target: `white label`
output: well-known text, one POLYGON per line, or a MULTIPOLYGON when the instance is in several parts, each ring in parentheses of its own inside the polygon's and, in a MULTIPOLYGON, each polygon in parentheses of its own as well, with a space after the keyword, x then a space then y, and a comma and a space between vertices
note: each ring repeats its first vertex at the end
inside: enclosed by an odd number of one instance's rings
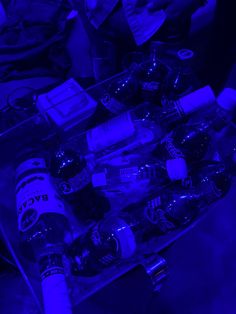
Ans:
POLYGON ((87 139, 88 147, 91 152, 96 152, 101 151, 106 148, 122 141, 132 136, 135 132, 135 127, 131 117, 130 113, 125 113, 87 132, 87 139))
POLYGON ((110 94, 106 94, 101 100, 101 102, 111 113, 115 114, 119 114, 125 111, 126 110, 126 106, 122 103, 117 100, 109 95, 110 94))
POLYGON ((42 285, 43 297, 45 314, 72 314, 71 304, 69 299, 68 290, 65 278, 65 275, 60 273, 56 273, 49 276, 48 276, 42 281, 42 285))
POLYGON ((38 171, 32 174, 24 176, 17 185, 16 190, 16 198, 18 218, 18 225, 20 231, 25 231, 33 226, 37 221, 40 215, 44 213, 54 213, 65 214, 64 205, 57 194, 51 181, 49 174, 38 171))

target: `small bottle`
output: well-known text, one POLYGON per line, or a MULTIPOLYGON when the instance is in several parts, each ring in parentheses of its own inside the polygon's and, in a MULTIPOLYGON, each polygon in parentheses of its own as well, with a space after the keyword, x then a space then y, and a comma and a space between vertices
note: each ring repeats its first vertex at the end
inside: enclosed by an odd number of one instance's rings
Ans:
POLYGON ((56 186, 60 195, 73 205, 78 216, 83 219, 93 219, 97 220, 102 218, 105 212, 109 210, 109 202, 101 195, 94 190, 91 181, 91 177, 93 169, 93 164, 88 162, 72 149, 58 149, 51 157, 51 161, 50 170, 56 186))
POLYGON ((55 190, 48 171, 44 154, 40 151, 26 151, 22 152, 18 160, 18 165, 16 171, 16 202, 18 217, 18 227, 24 247, 25 254, 29 256, 38 263, 41 276, 41 280, 45 313, 48 314, 58 313, 65 314, 71 314, 72 310, 67 287, 63 263, 64 245, 64 237, 68 229, 68 223, 63 202, 57 194, 55 190))
POLYGON ((162 93, 163 83, 168 71, 166 67, 160 60, 159 52, 159 48, 162 42, 156 42, 156 41, 151 43, 151 53, 149 62, 145 62, 141 67, 141 86, 142 100, 146 101, 160 105, 161 101, 160 103, 162 93))
POLYGON ((187 166, 185 161, 181 152, 176 150, 173 152, 170 147, 173 144, 168 145, 169 152, 168 156, 162 155, 162 160, 155 159, 153 158, 146 162, 142 162, 140 158, 134 161, 127 165, 108 165, 100 166, 100 169, 95 170, 92 176, 92 183, 94 187, 107 190, 114 189, 115 186, 120 185, 130 187, 134 185, 139 182, 146 182, 150 185, 160 188, 168 184, 172 181, 181 180, 186 179, 188 175, 187 166))
POLYGON ((176 59, 176 63, 167 80, 164 99, 162 99, 162 103, 170 100, 177 99, 183 96, 192 92, 198 88, 200 84, 193 69, 193 64, 194 52, 189 49, 182 49, 177 52, 176 59))
POLYGON ((169 182, 166 170, 160 162, 156 161, 156 162, 153 161, 137 165, 136 164, 125 166, 115 166, 107 165, 102 167, 93 173, 92 178, 92 183, 95 188, 111 189, 120 184, 124 185, 128 185, 134 183, 138 181, 147 181, 154 184, 162 186, 169 182))
POLYGON ((94 156, 95 161, 99 158, 112 156, 110 155, 120 153, 123 151, 130 151, 140 147, 145 144, 149 144, 158 141, 165 135, 167 130, 174 126, 179 122, 182 122, 185 117, 201 109, 214 104, 215 100, 214 94, 209 86, 203 88, 172 103, 171 106, 162 109, 145 104, 138 107, 131 111, 127 112, 80 135, 79 137, 75 136, 70 139, 71 143, 75 150, 79 151, 81 155, 87 156, 90 155, 94 156))

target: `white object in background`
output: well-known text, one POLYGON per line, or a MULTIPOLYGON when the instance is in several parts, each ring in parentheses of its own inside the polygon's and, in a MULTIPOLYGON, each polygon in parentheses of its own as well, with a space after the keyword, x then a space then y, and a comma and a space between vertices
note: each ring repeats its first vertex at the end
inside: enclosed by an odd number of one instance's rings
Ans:
POLYGON ((37 107, 40 112, 45 115, 59 127, 68 128, 83 121, 92 115, 95 111, 97 106, 97 102, 73 79, 69 79, 69 80, 47 93, 39 96, 37 102, 37 107))
POLYGON ((138 46, 143 44, 147 41, 158 31, 165 21, 166 17, 166 13, 162 10, 159 11, 149 12, 146 6, 142 6, 141 8, 136 8, 136 1, 132 0, 123 0, 123 6, 126 18, 136 43, 138 46))
POLYGON ((4 25, 5 24, 7 19, 6 15, 5 10, 1 2, 0 3, 0 27, 4 25))
POLYGON ((231 88, 224 88, 223 90, 217 98, 217 103, 223 108, 230 111, 234 110, 236 106, 236 90, 231 88))
POLYGON ((216 4, 216 0, 208 0, 208 3, 204 6, 199 8, 192 16, 191 28, 190 32, 193 36, 193 34, 198 32, 198 31, 202 30, 213 22, 215 14, 216 4))

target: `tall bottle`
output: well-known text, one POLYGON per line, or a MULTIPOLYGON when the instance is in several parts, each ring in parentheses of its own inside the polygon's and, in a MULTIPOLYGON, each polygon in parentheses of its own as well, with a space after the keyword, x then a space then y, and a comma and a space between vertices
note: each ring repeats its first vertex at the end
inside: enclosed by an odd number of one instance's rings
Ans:
POLYGON ((71 314, 72 312, 66 281, 63 264, 64 244, 64 238, 65 234, 68 229, 68 223, 63 203, 57 194, 52 183, 46 164, 46 160, 41 151, 26 151, 22 152, 18 160, 18 165, 16 171, 16 202, 18 217, 18 226, 22 240, 25 245, 25 253, 38 263, 40 272, 45 313, 48 314, 58 313, 65 314, 71 314))
POLYGON ((189 49, 180 49, 176 54, 176 63, 171 72, 168 78, 166 83, 164 97, 166 101, 180 98, 181 97, 192 92, 198 88, 200 84, 194 71, 193 66, 194 52, 189 49))
POLYGON ((91 183, 91 177, 93 169, 93 164, 88 162, 73 150, 60 148, 51 155, 50 171, 58 190, 59 194, 71 204, 73 205, 76 215, 83 219, 93 219, 97 220, 102 218, 105 212, 109 210, 110 205, 106 198, 95 191, 91 183))
POLYGON ((175 224, 166 218, 165 213, 169 208, 182 210, 174 219, 178 219, 178 223, 184 224, 188 222, 196 215, 198 203, 198 197, 193 192, 185 191, 173 191, 167 194, 165 190, 161 192, 153 198, 140 204, 136 204, 127 208, 118 215, 113 214, 93 226, 86 234, 82 235, 75 240, 71 247, 71 254, 74 259, 74 273, 86 276, 92 276, 100 273, 103 269, 113 265, 124 259, 132 257, 136 253, 137 246, 147 241, 152 237, 165 233, 175 228, 175 224))
POLYGON ((160 60, 159 52, 159 48, 161 43, 156 41, 151 43, 151 48, 150 61, 143 63, 141 70, 141 86, 142 100, 161 105, 160 102, 162 93, 163 83, 168 71, 166 67, 160 60))
POLYGON ((209 86, 207 86, 183 97, 176 101, 169 107, 161 109, 156 107, 146 105, 142 105, 131 111, 125 113, 84 133, 78 137, 71 138, 71 145, 83 155, 92 155, 98 158, 115 154, 124 151, 130 151, 139 147, 145 144, 156 142, 165 135, 166 131, 188 116, 196 111, 209 106, 215 103, 215 99, 214 94, 209 86))

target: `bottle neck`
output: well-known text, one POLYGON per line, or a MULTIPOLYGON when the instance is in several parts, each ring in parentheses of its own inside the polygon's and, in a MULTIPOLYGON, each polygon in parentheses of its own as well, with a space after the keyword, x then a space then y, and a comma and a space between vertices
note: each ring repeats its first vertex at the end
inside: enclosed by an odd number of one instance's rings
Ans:
POLYGON ((159 48, 155 46, 154 45, 151 49, 151 59, 152 63, 159 63, 160 59, 160 55, 159 48))

